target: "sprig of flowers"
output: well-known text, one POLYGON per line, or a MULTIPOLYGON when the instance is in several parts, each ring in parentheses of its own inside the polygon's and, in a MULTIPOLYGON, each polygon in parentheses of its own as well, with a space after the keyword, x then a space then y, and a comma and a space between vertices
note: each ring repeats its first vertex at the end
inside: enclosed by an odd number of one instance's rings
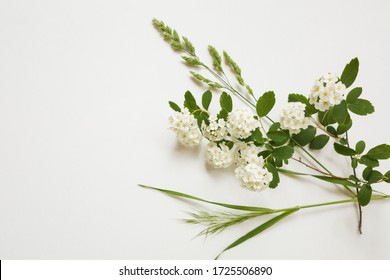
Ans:
POLYGON ((182 58, 186 64, 197 71, 190 71, 190 75, 210 88, 202 94, 200 103, 188 90, 184 95, 183 107, 170 100, 169 105, 175 111, 169 120, 171 130, 175 132, 180 143, 189 147, 199 145, 203 139, 209 141, 206 151, 207 162, 214 168, 227 168, 235 165, 234 172, 241 186, 250 190, 257 191, 276 188, 280 184, 281 174, 300 176, 308 176, 340 186, 346 189, 350 197, 345 200, 279 209, 233 205, 209 201, 185 194, 167 190, 148 187, 174 196, 191 199, 245 212, 232 213, 218 212, 212 213, 203 211, 191 214, 192 218, 185 221, 194 224, 201 224, 207 227, 201 234, 219 233, 226 228, 261 215, 278 214, 228 246, 223 252, 228 250, 255 236, 284 218, 302 209, 326 206, 343 203, 358 203, 360 216, 359 223, 359 232, 362 227, 362 216, 361 207, 368 205, 371 200, 386 199, 390 196, 373 190, 372 185, 383 182, 390 183, 390 170, 384 174, 379 171, 380 161, 390 158, 390 145, 386 144, 377 145, 365 152, 365 143, 362 139, 352 146, 348 134, 353 125, 351 113, 363 116, 374 112, 374 108, 368 100, 360 98, 363 89, 359 87, 351 88, 358 74, 359 62, 357 58, 352 59, 345 67, 340 77, 333 73, 327 73, 315 81, 312 89, 308 96, 296 93, 288 95, 288 104, 281 110, 279 121, 273 120, 269 115, 275 105, 276 99, 274 91, 268 91, 256 98, 253 90, 244 80, 241 69, 225 50, 222 56, 214 46, 207 46, 212 60, 212 66, 205 65, 196 54, 195 48, 187 37, 181 37, 178 32, 155 18, 152 23, 160 33, 170 44, 173 49, 183 53, 182 58), (339 176, 332 172, 312 154, 310 150, 322 150, 328 143, 332 140, 335 153, 350 158, 352 174, 348 177, 339 176), (285 168, 291 160, 298 162, 315 173, 303 173, 285 168), (219 112, 210 112, 209 108, 214 95, 219 95, 219 112), (240 98, 249 107, 234 107, 232 95, 240 98), (238 82, 238 87, 231 85, 224 63, 238 82), (305 162, 297 154, 297 150, 302 151, 316 163, 305 162), (358 177, 357 170, 358 165, 365 166, 362 174, 358 177), (209 76, 198 71, 203 69, 209 76))

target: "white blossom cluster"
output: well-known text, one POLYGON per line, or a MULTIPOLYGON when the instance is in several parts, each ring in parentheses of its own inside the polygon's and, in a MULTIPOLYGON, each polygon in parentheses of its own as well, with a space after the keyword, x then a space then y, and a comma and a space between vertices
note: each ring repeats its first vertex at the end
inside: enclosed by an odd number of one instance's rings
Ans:
POLYGON ((252 163, 262 166, 264 165, 264 161, 262 157, 260 156, 259 158, 258 154, 262 151, 262 148, 258 147, 253 144, 239 143, 241 144, 236 144, 237 148, 237 152, 235 157, 235 161, 237 165, 244 165, 252 163))
POLYGON ((207 161, 209 164, 215 168, 226 168, 232 165, 234 161, 234 149, 231 149, 226 145, 222 143, 218 145, 214 142, 209 142, 206 153, 207 161))
POLYGON ((179 142, 185 146, 190 147, 196 146, 200 143, 202 139, 202 135, 199 130, 197 126, 197 122, 193 115, 189 111, 186 107, 180 112, 176 112, 169 118, 170 128, 172 130, 177 134, 177 138, 179 142))
POLYGON ((211 141, 220 141, 226 139, 228 134, 226 123, 224 119, 220 119, 215 115, 210 115, 209 120, 209 125, 207 125, 203 120, 202 127, 201 125, 203 136, 205 137, 211 141))
POLYGON ((261 166, 254 163, 250 163, 250 164, 238 166, 235 170, 235 176, 239 179, 241 186, 256 191, 258 191, 268 187, 273 178, 272 174, 268 170, 261 166))
POLYGON ((259 127, 259 121, 255 119, 253 115, 249 109, 245 108, 237 108, 228 114, 228 122, 227 124, 228 130, 231 136, 237 139, 244 139, 250 136, 252 131, 259 127))
POLYGON ((282 129, 288 129, 290 134, 295 134, 299 133, 301 129, 306 129, 308 126, 311 118, 305 117, 305 111, 306 105, 300 102, 291 102, 287 104, 287 106, 281 111, 280 118, 280 125, 282 129))
POLYGON ((328 73, 315 82, 311 91, 309 95, 309 102, 314 105, 317 110, 321 111, 325 111, 338 104, 342 101, 346 88, 345 86, 339 79, 336 75, 332 73, 328 73))

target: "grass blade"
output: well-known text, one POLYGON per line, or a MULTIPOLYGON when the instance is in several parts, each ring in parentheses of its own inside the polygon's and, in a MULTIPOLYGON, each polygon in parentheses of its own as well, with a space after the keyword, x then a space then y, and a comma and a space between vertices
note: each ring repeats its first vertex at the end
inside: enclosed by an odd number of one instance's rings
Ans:
POLYGON ((294 209, 285 212, 273 218, 262 224, 246 234, 235 241, 223 250, 215 259, 218 259, 221 255, 223 253, 241 244, 251 238, 259 234, 265 230, 272 226, 284 218, 295 212, 299 210, 300 209, 294 209))
POLYGON ((150 189, 156 190, 175 197, 179 197, 198 201, 223 207, 233 209, 245 211, 250 211, 266 213, 274 213, 274 209, 265 208, 250 206, 245 206, 229 204, 210 201, 190 195, 183 193, 170 190, 153 187, 139 184, 138 186, 150 189))

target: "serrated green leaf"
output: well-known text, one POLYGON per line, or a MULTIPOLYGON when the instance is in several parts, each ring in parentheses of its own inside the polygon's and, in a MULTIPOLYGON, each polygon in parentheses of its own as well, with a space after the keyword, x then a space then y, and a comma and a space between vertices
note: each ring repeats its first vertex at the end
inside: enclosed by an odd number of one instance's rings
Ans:
POLYGON ((268 163, 266 163, 265 166, 267 170, 271 173, 272 173, 273 177, 272 181, 270 183, 269 188, 271 188, 273 189, 277 187, 280 181, 279 175, 277 169, 272 164, 268 163))
POLYGON ((359 141, 357 144, 356 142, 355 149, 357 153, 358 154, 362 154, 364 152, 366 145, 364 141, 359 141))
POLYGON ((359 69, 359 62, 358 58, 355 58, 351 60, 345 67, 340 78, 341 81, 347 88, 351 86, 355 80, 357 76, 359 69))
POLYGON ((362 93, 362 89, 361 87, 357 87, 353 89, 348 93, 348 94, 346 98, 347 103, 353 103, 359 98, 362 93))
POLYGON ((289 136, 286 132, 282 131, 271 131, 267 133, 267 137, 273 141, 277 146, 282 145, 286 143, 290 137, 289 136))
POLYGON ((347 104, 345 100, 342 100, 340 104, 334 106, 332 111, 334 120, 338 123, 341 124, 343 124, 347 118, 348 112, 347 104))
POLYGON ((307 97, 303 96, 305 95, 299 94, 297 94, 293 93, 288 95, 288 102, 300 102, 304 104, 308 104, 309 103, 307 97))
POLYGON ((186 107, 192 112, 194 110, 196 110, 198 106, 197 105, 196 101, 194 97, 190 91, 187 91, 185 94, 185 102, 184 102, 186 107))
POLYGON ((290 215, 299 210, 300 209, 292 209, 294 210, 287 211, 273 218, 262 224, 246 234, 235 241, 225 248, 215 259, 218 259, 221 255, 223 253, 237 246, 251 238, 259 234, 272 226, 281 220, 289 215, 290 215))
POLYGON ((207 90, 207 91, 203 93, 202 98, 202 105, 205 110, 208 110, 210 104, 212 99, 212 94, 210 90, 207 90))
POLYGON ((374 112, 375 110, 373 106, 370 101, 363 99, 358 99, 353 103, 348 104, 348 109, 352 112, 358 115, 364 116, 370 114, 374 112))
POLYGON ((294 148, 290 146, 281 146, 283 147, 278 147, 273 150, 272 153, 273 157, 274 157, 277 159, 282 159, 280 160, 288 159, 292 157, 294 153, 294 148))
POLYGON ((181 108, 174 102, 173 101, 169 101, 169 105, 171 109, 172 108, 174 111, 181 112, 181 108))
POLYGON ((310 143, 309 147, 310 149, 319 150, 323 148, 328 142, 330 138, 328 135, 323 134, 315 137, 314 138, 310 143))
POLYGON ((366 155, 367 156, 372 159, 383 160, 390 158, 390 145, 386 144, 381 144, 369 150, 366 155))
POLYGON ((269 91, 265 93, 258 99, 256 106, 256 110, 259 117, 263 117, 267 115, 272 109, 274 106, 276 101, 275 99, 275 95, 273 91, 269 91))
POLYGON ((358 196, 358 201, 361 206, 364 206, 368 205, 371 199, 372 193, 372 189, 370 185, 364 185, 360 188, 358 196))
POLYGON ((358 161, 360 163, 369 167, 378 167, 379 165, 379 161, 375 159, 373 159, 365 155, 361 157, 358 161))
POLYGON ((225 109, 221 109, 221 110, 217 115, 218 118, 220 119, 224 119, 226 122, 228 117, 228 113, 225 109))
POLYGON ((227 112, 231 112, 233 107, 233 104, 231 96, 225 92, 222 92, 220 99, 220 102, 221 108, 225 109, 227 112))
POLYGON ((355 151, 352 149, 348 147, 341 145, 337 143, 334 143, 334 148, 336 152, 342 155, 347 156, 351 156, 356 155, 356 151, 355 151))
POLYGON ((316 128, 312 126, 310 126, 307 128, 302 130, 297 134, 293 135, 292 137, 299 145, 304 146, 311 142, 314 138, 316 134, 316 128))

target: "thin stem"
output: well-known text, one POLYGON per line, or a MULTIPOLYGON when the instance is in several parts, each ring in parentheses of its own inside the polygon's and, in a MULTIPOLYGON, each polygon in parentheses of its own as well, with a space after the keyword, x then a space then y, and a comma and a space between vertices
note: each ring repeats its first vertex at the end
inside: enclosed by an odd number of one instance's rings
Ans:
MULTIPOLYGON (((362 217, 363 219, 362 212, 362 207, 359 201, 358 203, 358 208, 359 218, 358 229, 360 234, 362 234, 362 217)), ((350 148, 348 133, 347 131, 346 133, 346 139, 347 147, 350 148)), ((354 167, 352 167, 354 176, 356 177, 356 168, 354 167)), ((359 193, 359 189, 357 188, 356 188, 356 195, 357 197, 359 193)), ((351 163, 353 159, 351 155, 351 158, 350 156, 351 161, 351 163)))
POLYGON ((312 117, 311 118, 312 120, 316 126, 318 128, 324 132, 331 137, 337 140, 341 139, 337 136, 333 134, 328 131, 323 127, 312 117))
POLYGON ((320 173, 326 175, 330 175, 326 172, 324 172, 312 166, 307 163, 303 162, 299 157, 299 159, 292 157, 292 159, 302 164, 307 167, 320 173))

